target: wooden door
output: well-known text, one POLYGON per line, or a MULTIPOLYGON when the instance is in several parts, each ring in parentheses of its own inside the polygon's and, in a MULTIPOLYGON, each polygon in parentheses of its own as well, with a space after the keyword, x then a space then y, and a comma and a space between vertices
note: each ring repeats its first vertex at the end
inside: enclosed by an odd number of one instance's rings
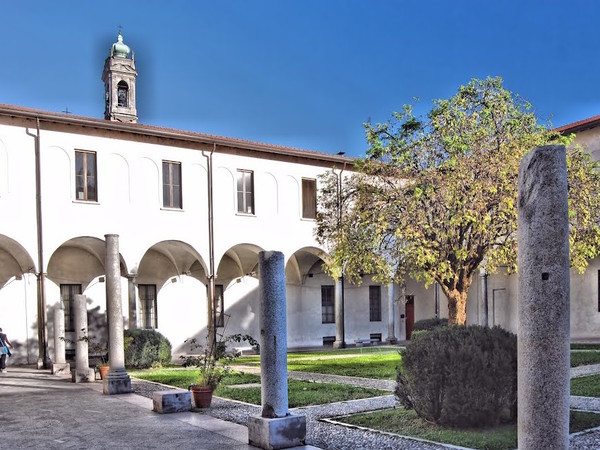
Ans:
POLYGON ((406 340, 410 340, 413 331, 414 323, 414 295, 407 295, 406 298, 405 310, 406 336, 406 340))

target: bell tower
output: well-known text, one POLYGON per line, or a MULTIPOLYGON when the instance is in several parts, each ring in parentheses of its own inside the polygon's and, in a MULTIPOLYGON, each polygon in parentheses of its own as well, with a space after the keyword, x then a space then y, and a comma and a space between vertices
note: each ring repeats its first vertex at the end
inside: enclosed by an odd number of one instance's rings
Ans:
POLYGON ((123 38, 120 31, 117 40, 111 47, 110 51, 110 55, 105 61, 102 77, 105 87, 105 107, 104 118, 107 120, 132 123, 137 123, 136 98, 136 91, 135 86, 137 74, 135 69, 134 54, 127 45, 123 44, 123 38), (131 58, 128 56, 131 52, 131 58))

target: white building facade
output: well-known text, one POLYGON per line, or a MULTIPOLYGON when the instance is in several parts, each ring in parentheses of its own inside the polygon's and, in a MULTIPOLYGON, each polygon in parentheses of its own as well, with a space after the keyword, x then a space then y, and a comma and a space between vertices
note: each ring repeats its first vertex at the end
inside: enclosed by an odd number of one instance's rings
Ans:
POLYGON ((393 340, 400 331, 399 312, 390 307, 392 289, 367 281, 359 288, 346 286, 342 300, 341 284, 323 273, 322 265, 327 256, 314 237, 318 175, 334 168, 352 168, 351 158, 137 124, 135 101, 135 65, 120 35, 106 60, 103 75, 106 103, 104 120, 32 110, 6 105, 0 106, 0 273, 0 325, 17 346, 13 361, 46 365, 53 357, 53 309, 64 306, 67 338, 73 337, 71 303, 75 294, 87 295, 90 335, 105 336, 106 297, 104 283, 105 234, 119 234, 124 318, 126 328, 156 328, 172 342, 175 357, 182 352, 185 338, 206 336, 212 289, 216 311, 217 334, 247 333, 258 339, 257 257, 260 250, 280 250, 286 257, 289 347, 318 346, 337 340, 338 345, 358 339, 393 340), (339 322, 342 301, 344 306, 345 329, 339 322))
MULTIPOLYGON (((410 281, 404 287, 380 285, 366 275, 361 286, 351 286, 325 275, 322 266, 328 255, 314 238, 318 176, 329 170, 351 170, 354 160, 340 155, 327 154, 137 124, 135 80, 137 75, 132 54, 120 35, 106 60, 102 77, 105 83, 104 120, 0 105, 0 325, 16 347, 12 363, 36 363, 47 368, 53 358, 54 309, 64 308, 67 339, 74 338, 71 304, 76 294, 87 295, 90 335, 102 339, 106 337, 105 234, 118 234, 121 263, 123 319, 126 328, 149 328, 159 330, 172 343, 174 360, 185 351, 184 341, 191 337, 202 339, 208 334, 210 305, 214 304, 217 335, 248 334, 259 340, 257 285, 258 251, 275 249, 285 254, 289 348, 353 344, 360 340, 391 341, 408 339, 415 320, 447 316, 447 302, 440 290, 410 281)), ((517 331, 517 277, 488 276, 486 294, 482 288, 482 277, 475 280, 468 296, 467 315, 468 324, 485 324, 484 303, 488 302, 488 323, 517 331)), ((595 337, 600 329, 600 298, 598 292, 599 261, 593 261, 585 275, 572 275, 572 337, 595 337)))

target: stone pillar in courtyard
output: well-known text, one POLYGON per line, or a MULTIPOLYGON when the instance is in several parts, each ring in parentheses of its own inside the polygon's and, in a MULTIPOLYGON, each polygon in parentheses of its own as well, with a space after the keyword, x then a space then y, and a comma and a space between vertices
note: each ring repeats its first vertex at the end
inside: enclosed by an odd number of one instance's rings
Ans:
POLYGON ((109 371, 106 377, 103 381, 103 393, 108 395, 127 393, 131 393, 131 380, 125 369, 124 358, 124 332, 122 308, 120 259, 119 250, 118 235, 112 234, 105 235, 106 245, 106 256, 105 260, 106 280, 106 304, 109 332, 109 371))
POLYGON ((335 320, 336 338, 333 344, 334 348, 346 348, 345 335, 344 310, 344 281, 343 277, 339 277, 335 285, 334 292, 334 308, 335 320))
POLYGON ((394 284, 390 283, 387 290, 388 312, 388 335, 386 341, 389 344, 394 344, 398 342, 395 335, 395 304, 394 297, 395 293, 394 284))
POLYGON ((570 313, 569 232, 567 190, 566 153, 564 146, 546 146, 537 148, 523 158, 519 171, 518 210, 518 283, 519 287, 518 326, 518 441, 520 450, 547 449, 559 450, 569 448, 569 361, 570 313))
POLYGON ((65 311, 60 301, 59 303, 54 311, 54 362, 52 366, 52 374, 59 375, 70 373, 70 364, 66 362, 65 347, 65 319, 64 317, 65 311))
POLYGON ((261 369, 261 394, 262 414, 258 416, 250 416, 248 424, 249 443, 262 449, 279 449, 295 447, 303 444, 306 436, 306 420, 304 416, 290 415, 288 408, 287 371, 287 340, 286 295, 284 260, 282 252, 259 252, 259 294, 260 310, 259 314, 261 369))
POLYGON ((74 296, 74 300, 72 306, 74 310, 75 347, 76 351, 76 368, 71 370, 72 377, 72 381, 76 383, 81 382, 91 382, 95 380, 95 374, 94 369, 89 367, 88 343, 87 339, 88 335, 87 299, 85 295, 83 295, 79 294, 74 296))
POLYGON ((128 297, 129 319, 129 329, 134 329, 138 328, 137 321, 137 309, 136 288, 137 284, 136 279, 137 274, 130 274, 127 276, 128 282, 128 297))

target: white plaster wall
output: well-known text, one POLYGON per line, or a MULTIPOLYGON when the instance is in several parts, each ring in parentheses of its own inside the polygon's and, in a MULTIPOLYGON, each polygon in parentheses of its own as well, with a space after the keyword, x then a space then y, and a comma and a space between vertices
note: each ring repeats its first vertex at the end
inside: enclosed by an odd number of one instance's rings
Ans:
MULTIPOLYGON (((45 266, 65 241, 88 235, 103 240, 106 233, 119 233, 120 251, 128 271, 137 266, 149 248, 162 241, 178 241, 196 251, 206 265, 208 261, 207 160, 201 151, 111 138, 41 130, 42 188, 45 266), (98 178, 98 202, 83 202, 75 200, 74 153, 78 149, 97 152, 98 178), (180 211, 162 208, 162 160, 178 161, 182 164, 183 207, 180 211)), ((301 218, 301 178, 315 178, 327 169, 310 165, 221 153, 213 153, 216 268, 228 250, 239 244, 248 244, 267 250, 280 250, 288 258, 303 247, 319 248, 313 234, 314 221, 301 218), (235 176, 238 169, 254 171, 255 215, 237 214, 235 176)), ((0 125, 0 234, 19 242, 37 265, 34 140, 22 127, 0 125)), ((171 340, 175 353, 180 350, 183 339, 206 332, 206 288, 200 281, 180 275, 178 282, 158 287, 159 330, 171 340)), ((298 283, 296 279, 287 286, 289 347, 321 345, 323 336, 335 336, 335 324, 321 324, 321 284, 335 284, 325 275, 317 274, 298 283)), ((36 293, 35 278, 31 275, 0 290, 1 327, 10 324, 12 336, 24 345, 37 339, 36 293)), ((596 337, 600 329, 600 314, 598 310, 598 261, 594 261, 584 276, 573 275, 571 319, 573 337, 596 337)), ((388 308, 386 286, 382 287, 382 322, 369 322, 368 285, 373 281, 367 278, 361 287, 345 285, 346 340, 348 344, 378 332, 386 339, 388 308)), ((258 338, 258 303, 255 278, 244 277, 241 283, 226 281, 225 310, 231 317, 226 333, 248 333, 258 338)), ((494 275, 489 278, 490 321, 516 332, 517 278, 494 275)), ((434 317, 434 286, 426 287, 409 279, 405 294, 415 295, 415 321, 434 317)), ((476 275, 468 298, 467 323, 481 323, 482 314, 481 279, 476 275)), ((89 287, 90 308, 105 311, 103 287, 99 283, 89 287)), ((591 148, 600 148, 600 138, 581 132, 577 138, 591 148)), ((49 309, 58 301, 58 286, 48 280, 47 287, 49 309)), ((404 328, 400 315, 405 312, 401 301, 396 306, 397 337, 401 338, 404 328)), ((440 316, 447 317, 447 300, 440 290, 440 316)), ((123 279, 123 315, 127 317, 127 281, 123 279)), ((401 288, 396 285, 396 298, 401 296, 401 288)))

